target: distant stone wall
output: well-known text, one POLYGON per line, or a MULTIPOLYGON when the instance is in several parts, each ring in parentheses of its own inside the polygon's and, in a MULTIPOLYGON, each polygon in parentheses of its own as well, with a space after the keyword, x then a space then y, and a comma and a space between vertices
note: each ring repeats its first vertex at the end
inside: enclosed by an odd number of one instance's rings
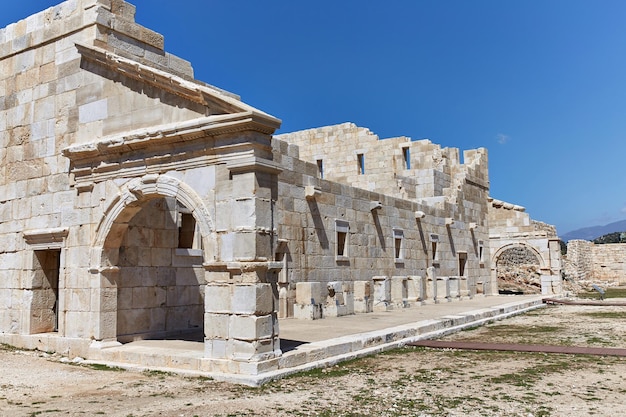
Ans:
POLYGON ((567 245, 567 255, 564 260, 564 270, 566 277, 577 280, 583 280, 592 279, 592 249, 593 243, 585 240, 570 240, 567 245))
POLYGON ((609 281, 622 283, 626 282, 626 244, 605 244, 597 245, 591 242, 583 240, 573 240, 568 242, 567 249, 567 259, 565 265, 565 273, 568 277, 579 280, 583 279, 601 281, 609 281))
POLYGON ((626 244, 602 244, 592 246, 592 272, 594 279, 605 281, 609 281, 626 282, 626 244))

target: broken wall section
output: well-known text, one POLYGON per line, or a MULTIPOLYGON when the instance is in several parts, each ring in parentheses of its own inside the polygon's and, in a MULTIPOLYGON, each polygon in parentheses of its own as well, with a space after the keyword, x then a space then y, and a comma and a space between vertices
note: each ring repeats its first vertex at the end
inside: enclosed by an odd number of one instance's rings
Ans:
MULTIPOLYGON (((426 139, 414 141, 404 136, 382 140, 367 128, 359 127, 352 123, 310 129, 276 136, 276 138, 298 146, 298 157, 305 161, 315 164, 318 177, 370 191, 374 191, 398 198, 416 201, 425 199, 426 204, 433 205, 447 202, 452 204, 472 202, 478 205, 469 209, 476 212, 486 211, 486 194, 467 192, 470 188, 479 188, 483 191, 489 190, 487 150, 481 149, 465 151, 463 155, 465 163, 461 163, 459 149, 455 148, 442 148, 426 139)), ((464 220, 465 213, 460 208, 456 214, 457 219, 464 220)))

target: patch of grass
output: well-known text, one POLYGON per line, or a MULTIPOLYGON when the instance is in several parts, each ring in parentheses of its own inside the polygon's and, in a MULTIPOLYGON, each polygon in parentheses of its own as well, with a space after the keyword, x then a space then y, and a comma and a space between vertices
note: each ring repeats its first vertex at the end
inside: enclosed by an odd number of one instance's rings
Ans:
POLYGON ((593 318, 602 319, 615 319, 622 320, 626 319, 626 311, 599 311, 595 312, 589 312, 579 313, 579 315, 593 318))
POLYGON ((561 373, 578 367, 570 361, 561 360, 549 363, 539 364, 532 366, 526 368, 514 373, 509 373, 490 378, 488 381, 496 384, 506 384, 520 387, 529 388, 536 382, 547 375, 555 373, 561 373))
POLYGON ((19 349, 17 347, 8 344, 2 343, 0 343, 0 348, 1 350, 10 351, 15 351, 19 349))
MULTIPOLYGON (((626 298, 626 287, 613 287, 605 289, 604 299, 611 298, 626 298)), ((601 299, 600 294, 596 291, 588 291, 582 292, 577 294, 577 297, 587 299, 601 299)))
POLYGON ((174 375, 172 373, 164 371, 156 370, 144 370, 142 373, 145 375, 153 377, 162 377, 174 375))
POLYGON ((492 325, 485 328, 490 332, 502 335, 537 334, 551 334, 560 330, 561 328, 557 326, 539 326, 533 325, 529 326, 508 324, 500 324, 496 325, 492 325))
POLYGON ((590 336, 592 337, 587 337, 586 342, 587 344, 592 345, 600 345, 607 346, 605 345, 610 345, 612 344, 608 341, 600 337, 594 336, 590 336))
POLYGON ((124 369, 119 367, 106 365, 104 364, 91 363, 89 364, 82 364, 82 365, 98 371, 109 371, 122 372, 126 370, 124 369))
POLYGON ((192 376, 193 380, 200 382, 204 382, 213 381, 213 378, 208 376, 196 376, 198 377, 193 377, 192 376))

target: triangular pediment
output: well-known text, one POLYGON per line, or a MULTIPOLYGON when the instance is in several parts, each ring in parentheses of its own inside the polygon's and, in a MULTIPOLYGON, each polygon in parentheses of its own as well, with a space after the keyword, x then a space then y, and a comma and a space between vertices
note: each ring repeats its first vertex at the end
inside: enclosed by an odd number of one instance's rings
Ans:
POLYGON ((78 51, 84 60, 93 63, 119 75, 135 80, 168 93, 205 107, 205 114, 229 114, 245 112, 251 112, 264 116, 269 119, 274 119, 278 128, 280 120, 239 100, 235 95, 200 82, 188 80, 176 75, 147 65, 95 46, 76 44, 78 51))

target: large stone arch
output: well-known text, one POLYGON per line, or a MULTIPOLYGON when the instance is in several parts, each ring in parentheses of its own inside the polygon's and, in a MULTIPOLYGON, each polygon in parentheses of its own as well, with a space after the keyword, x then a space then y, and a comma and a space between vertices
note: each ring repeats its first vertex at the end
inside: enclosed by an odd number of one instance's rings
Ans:
POLYGON ((516 242, 504 245, 497 249, 494 253, 491 263, 494 277, 498 283, 499 290, 511 290, 529 292, 541 292, 541 276, 546 267, 549 263, 537 248, 524 242, 516 242))
POLYGON ((90 255, 90 271, 97 283, 91 287, 98 295, 93 310, 96 316, 95 337, 99 340, 117 340, 118 332, 118 285, 120 278, 120 248, 131 221, 145 206, 155 199, 164 198, 172 199, 181 204, 193 215, 199 230, 202 242, 202 256, 205 263, 217 259, 213 221, 202 199, 190 186, 175 178, 165 175, 147 175, 129 181, 121 187, 118 194, 108 202, 102 218, 97 227, 90 255))
POLYGON ((502 246, 495 251, 492 257, 491 262, 492 268, 495 268, 496 263, 502 254, 504 252, 509 249, 516 248, 522 248, 530 251, 536 256, 540 263, 541 269, 545 268, 549 264, 544 258, 541 252, 535 247, 524 242, 517 242, 513 243, 509 243, 502 246))

